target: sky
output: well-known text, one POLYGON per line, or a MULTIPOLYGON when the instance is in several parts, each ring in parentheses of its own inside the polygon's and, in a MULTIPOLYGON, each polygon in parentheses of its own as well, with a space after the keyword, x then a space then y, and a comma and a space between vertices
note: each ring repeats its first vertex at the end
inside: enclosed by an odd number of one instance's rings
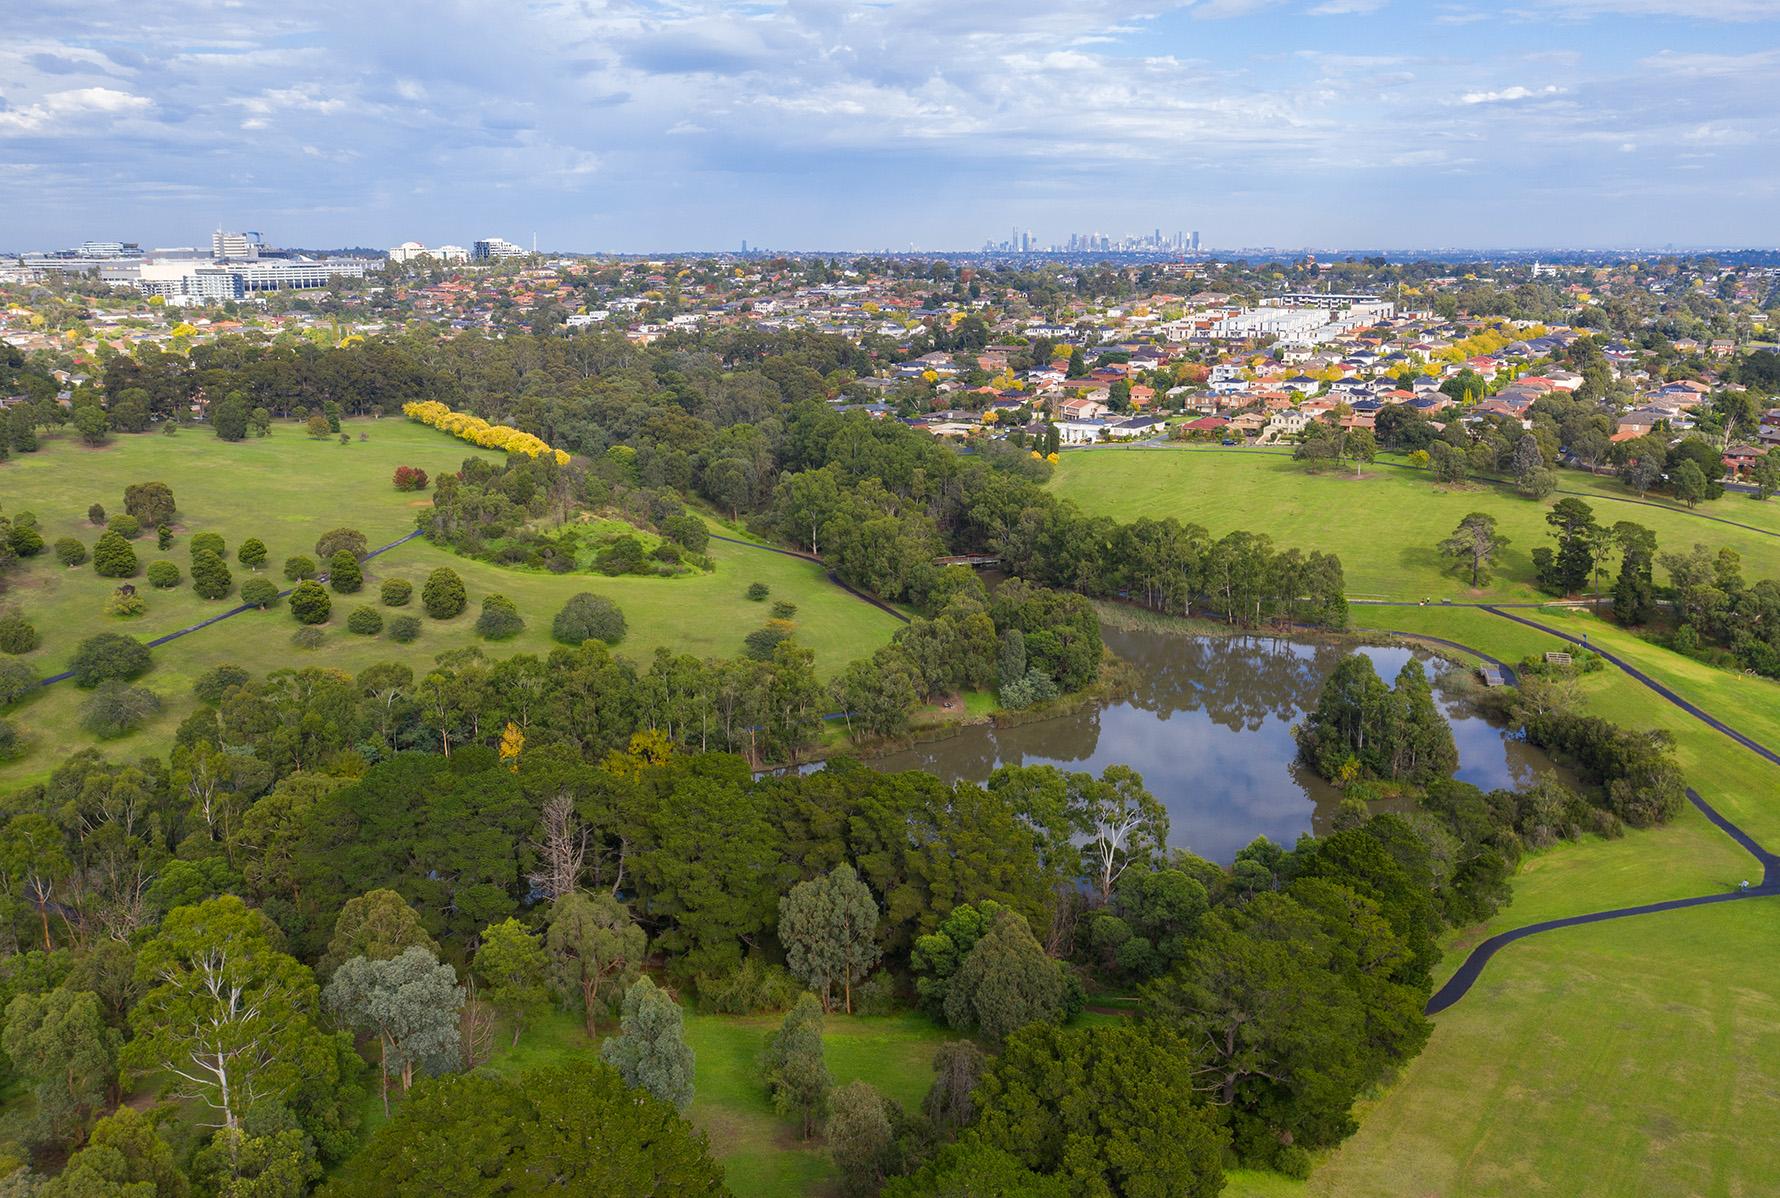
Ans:
POLYGON ((675 249, 971 249, 1020 227, 1047 244, 1077 232, 1201 231, 1206 246, 1393 248, 1772 246, 1780 244, 1780 0, 786 0, 771 4, 721 0, 45 0, 12 8, 0 57, 0 249, 56 249, 88 238, 199 245, 214 227, 259 230, 271 245, 464 244, 491 235, 555 250, 634 252, 675 249))

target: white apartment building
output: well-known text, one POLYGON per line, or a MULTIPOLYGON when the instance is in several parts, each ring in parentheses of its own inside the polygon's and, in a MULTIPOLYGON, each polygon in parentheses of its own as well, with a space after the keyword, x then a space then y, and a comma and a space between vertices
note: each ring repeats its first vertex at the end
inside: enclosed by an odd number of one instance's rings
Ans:
POLYGON ((491 237, 474 241, 470 257, 476 261, 487 261, 524 256, 529 252, 523 247, 507 241, 499 237, 491 237))
POLYGON ((424 257, 429 257, 441 263, 462 262, 468 259, 470 253, 460 246, 446 245, 435 248, 430 248, 416 241, 408 241, 386 251, 391 262, 404 263, 424 257))
POLYGON ((238 300, 250 294, 281 290, 304 290, 324 287, 336 276, 359 278, 380 264, 365 259, 259 259, 242 262, 212 262, 190 259, 148 260, 141 265, 137 285, 145 296, 160 296, 170 302, 196 302, 238 300))

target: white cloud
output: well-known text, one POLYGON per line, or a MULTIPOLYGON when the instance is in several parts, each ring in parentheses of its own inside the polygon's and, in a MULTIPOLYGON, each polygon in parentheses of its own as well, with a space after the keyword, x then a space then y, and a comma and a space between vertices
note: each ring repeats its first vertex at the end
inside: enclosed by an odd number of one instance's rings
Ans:
POLYGON ((1540 89, 1534 89, 1519 85, 1515 85, 1499 90, 1466 92, 1460 98, 1460 103, 1468 105, 1512 103, 1535 98, 1564 94, 1565 89, 1556 85, 1549 85, 1540 89))
POLYGON ((68 126, 87 118, 119 117, 144 112, 153 106, 151 99, 108 87, 88 87, 51 93, 35 103, 14 109, 0 110, 0 133, 35 134, 65 131, 68 126))

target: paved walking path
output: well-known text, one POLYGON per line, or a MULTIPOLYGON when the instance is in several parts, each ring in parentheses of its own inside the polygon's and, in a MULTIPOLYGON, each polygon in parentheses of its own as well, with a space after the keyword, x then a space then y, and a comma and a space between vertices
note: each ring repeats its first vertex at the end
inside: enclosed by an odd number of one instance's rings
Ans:
POLYGON ((1691 787, 1687 793, 1689 800, 1713 823, 1735 839, 1754 856, 1763 869, 1763 882, 1747 889, 1608 910, 1539 922, 1500 933, 1487 939, 1474 948, 1451 978, 1431 997, 1424 1014, 1435 1015, 1453 1005, 1468 992, 1491 957, 1508 944, 1532 935, 1557 929, 1641 915, 1752 898, 1780 895, 1780 859, 1760 847, 1744 832, 1709 805, 1691 787))
POLYGON ((1780 754, 1729 726, 1654 679, 1624 659, 1597 645, 1588 644, 1585 640, 1533 620, 1500 609, 1501 605, 1483 605, 1482 610, 1542 632, 1583 648, 1603 658, 1674 705, 1774 764, 1780 765, 1780 754))
MULTIPOLYGON (((1608 910, 1539 922, 1499 933, 1476 946, 1449 980, 1431 997, 1425 1009, 1427 1016, 1440 1013, 1464 997, 1495 953, 1515 941, 1550 930, 1717 903, 1780 895, 1780 858, 1760 845, 1754 838, 1706 802, 1696 791, 1689 787, 1686 797, 1706 818, 1753 856, 1763 871, 1761 884, 1740 890, 1608 910)), ((1674 705, 1771 762, 1780 765, 1780 754, 1735 730, 1616 655, 1559 630, 1488 604, 1481 608, 1497 616, 1544 632, 1597 654, 1674 705)))

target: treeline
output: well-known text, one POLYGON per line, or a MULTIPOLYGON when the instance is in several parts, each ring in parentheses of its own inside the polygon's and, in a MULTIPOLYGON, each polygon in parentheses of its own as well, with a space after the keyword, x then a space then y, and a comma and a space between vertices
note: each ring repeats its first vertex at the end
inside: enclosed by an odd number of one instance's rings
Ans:
POLYGON ((1715 552, 1700 544, 1686 552, 1663 552, 1657 559, 1669 574, 1676 627, 1668 642, 1678 651, 1710 660, 1716 664, 1750 670, 1766 676, 1780 678, 1780 581, 1765 578, 1752 583, 1743 578, 1740 559, 1734 550, 1722 548, 1715 552))
MULTIPOLYGON (((1042 489, 1050 466, 1003 442, 966 455, 902 424, 838 411, 828 403, 881 358, 841 337, 749 330, 675 338, 659 346, 636 348, 619 336, 382 338, 337 350, 275 349, 232 338, 194 349, 191 358, 150 353, 109 363, 101 383, 109 406, 121 403, 125 391, 147 395, 147 412, 172 414, 199 389, 214 397, 240 392, 245 406, 289 416, 334 405, 345 415, 398 412, 404 402, 425 398, 512 427, 572 452, 584 477, 555 492, 596 507, 662 491, 697 497, 820 555, 845 582, 884 597, 925 606, 937 572, 932 559, 947 552, 992 554, 1019 575, 1096 598, 1145 593, 1152 604, 1186 612, 1193 602, 1246 625, 1277 618, 1335 627, 1345 620, 1337 561, 1329 555, 1279 553, 1259 536, 1209 545, 1202 530, 1165 523, 1131 534, 1111 520, 1087 517, 1042 489), (1152 564, 1156 540, 1176 543, 1185 582, 1167 577, 1152 564)), ((485 522, 476 504, 457 504, 443 517, 448 537, 485 522)), ((495 502, 486 522, 505 525, 513 513, 495 502)))

